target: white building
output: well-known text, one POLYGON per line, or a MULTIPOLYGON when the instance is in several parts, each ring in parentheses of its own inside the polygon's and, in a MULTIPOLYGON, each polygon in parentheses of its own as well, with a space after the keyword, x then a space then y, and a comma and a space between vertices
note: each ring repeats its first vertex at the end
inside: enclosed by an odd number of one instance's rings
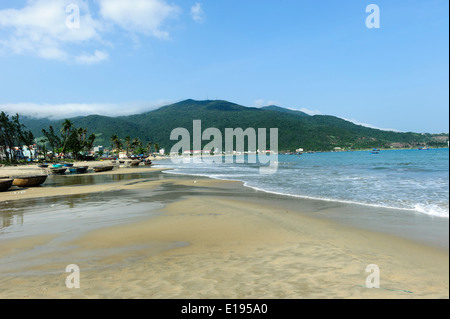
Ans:
POLYGON ((22 151, 23 157, 32 159, 35 158, 35 151, 32 147, 31 149, 26 146, 23 146, 22 151))
POLYGON ((103 146, 97 146, 93 148, 94 152, 95 153, 103 152, 104 150, 103 146))
POLYGON ((124 159, 128 158, 128 156, 126 152, 122 151, 123 152, 119 152, 119 159, 124 159))

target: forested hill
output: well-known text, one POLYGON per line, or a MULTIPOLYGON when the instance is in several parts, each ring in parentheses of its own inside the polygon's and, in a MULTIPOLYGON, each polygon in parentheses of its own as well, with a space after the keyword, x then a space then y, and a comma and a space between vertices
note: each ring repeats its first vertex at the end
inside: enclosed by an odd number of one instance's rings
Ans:
MULTIPOLYGON (((95 145, 102 145, 107 148, 111 146, 110 137, 116 133, 122 140, 127 136, 139 138, 144 144, 148 142, 159 143, 160 147, 169 150, 176 141, 170 141, 170 135, 173 129, 181 127, 187 129, 192 133, 193 120, 202 120, 202 130, 211 127, 220 129, 225 137, 225 128, 266 128, 269 136, 269 128, 279 128, 279 151, 301 149, 319 151, 332 150, 337 147, 344 149, 357 149, 403 147, 415 147, 426 144, 430 146, 447 146, 448 134, 443 135, 411 133, 403 133, 379 130, 358 125, 333 116, 318 115, 312 116, 299 111, 294 111, 276 106, 270 106, 263 108, 246 107, 226 101, 214 100, 201 101, 187 100, 181 102, 165 106, 153 111, 141 114, 118 117, 110 117, 95 115, 74 118, 70 119, 76 127, 88 128, 89 133, 94 133, 98 136, 95 145)), ((63 121, 53 121, 46 119, 35 119, 22 117, 22 122, 34 133, 35 137, 41 137, 43 128, 47 129, 50 125, 59 130, 63 121)))

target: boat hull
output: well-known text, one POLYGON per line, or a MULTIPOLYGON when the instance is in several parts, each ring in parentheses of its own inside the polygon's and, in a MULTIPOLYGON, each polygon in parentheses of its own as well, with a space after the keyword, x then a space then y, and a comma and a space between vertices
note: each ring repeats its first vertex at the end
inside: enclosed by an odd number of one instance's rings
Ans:
POLYGON ((13 179, 0 179, 0 192, 2 192, 6 191, 11 187, 13 183, 13 179))
POLYGON ((139 166, 141 162, 139 161, 134 161, 130 163, 131 168, 132 167, 136 167, 139 166))
POLYGON ((93 168, 95 172, 99 172, 112 171, 114 168, 114 166, 103 166, 99 167, 95 167, 93 168))
POLYGON ((88 169, 88 166, 84 166, 86 167, 75 167, 69 168, 70 172, 72 173, 76 173, 80 174, 82 173, 86 173, 88 169))
POLYGON ((51 168, 51 170, 52 174, 61 175, 65 173, 67 169, 68 168, 64 168, 64 167, 62 168, 51 168))
POLYGON ((46 175, 38 175, 36 176, 32 176, 14 177, 13 185, 15 186, 22 187, 35 187, 39 186, 45 182, 48 176, 46 175))

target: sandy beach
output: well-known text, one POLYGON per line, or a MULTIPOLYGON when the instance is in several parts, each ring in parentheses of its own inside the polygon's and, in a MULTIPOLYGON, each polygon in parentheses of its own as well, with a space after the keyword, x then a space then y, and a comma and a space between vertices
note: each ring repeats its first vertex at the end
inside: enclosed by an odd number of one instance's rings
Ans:
MULTIPOLYGON (((449 298, 449 250, 422 244, 383 233, 355 228, 326 218, 318 218, 297 199, 257 191, 244 187, 241 182, 223 181, 161 173, 161 168, 139 168, 119 169, 112 172, 98 173, 107 175, 145 173, 146 178, 121 180, 90 185, 15 189, 0 194, 0 207, 11 207, 0 229, 0 298, 93 298, 206 299, 214 298, 261 299, 372 298, 449 298), (50 207, 46 200, 52 198, 53 206, 77 195, 74 207, 89 200, 81 196, 95 196, 97 207, 105 207, 107 201, 133 198, 135 205, 123 210, 120 214, 130 214, 114 224, 101 223, 83 231, 84 223, 79 225, 80 230, 68 236, 63 232, 38 231, 28 235, 23 229, 30 226, 31 218, 44 218, 40 214, 28 215, 33 206, 15 214, 13 208, 21 202, 50 207), (65 282, 67 276, 66 265, 75 264, 80 268, 80 289, 67 289, 65 282), (380 289, 366 288, 366 266, 376 264, 380 270, 380 289), (133 206, 143 210, 141 215, 131 216, 133 206)), ((65 228, 64 220, 58 221, 60 210, 49 216, 48 221, 65 228)), ((11 169, 0 168, 0 176, 13 175, 11 169)))
MULTIPOLYGON (((49 194, 48 188, 37 187, 35 188, 11 188, 8 192, 0 193, 0 201, 22 200, 26 199, 72 195, 83 194, 95 192, 105 192, 122 189, 129 188, 126 181, 107 185, 103 184, 93 185, 86 185, 83 187, 74 186, 54 187, 49 194)), ((94 173, 91 170, 88 174, 79 175, 66 173, 64 177, 71 178, 75 178, 81 176, 95 176, 126 175, 137 173, 159 172, 165 169, 152 167, 126 167, 122 165, 115 164, 115 168, 111 171, 99 172, 94 173)), ((8 177, 10 178, 24 176, 43 175, 41 174, 52 176, 48 169, 41 169, 36 164, 23 167, 6 167, 0 168, 0 177, 8 177)), ((74 166, 88 166, 92 170, 93 167, 112 165, 110 160, 103 162, 80 162, 74 163, 74 166)))

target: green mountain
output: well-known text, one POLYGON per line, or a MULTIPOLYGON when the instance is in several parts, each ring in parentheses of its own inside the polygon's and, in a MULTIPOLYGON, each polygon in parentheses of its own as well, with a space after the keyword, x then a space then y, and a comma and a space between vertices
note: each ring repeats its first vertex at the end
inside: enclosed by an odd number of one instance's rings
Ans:
MULTIPOLYGON (((129 116, 113 117, 94 115, 70 119, 75 126, 87 128, 89 133, 94 133, 98 136, 95 145, 104 145, 107 149, 111 145, 110 138, 113 134, 117 134, 122 140, 127 136, 133 138, 137 137, 145 144, 150 141, 159 143, 160 147, 169 150, 178 141, 170 141, 170 134, 174 128, 187 128, 192 133, 193 120, 202 120, 202 130, 211 127, 220 129, 224 138, 226 128, 267 128, 267 145, 269 145, 269 128, 279 128, 279 151, 301 149, 319 151, 332 150, 336 147, 347 149, 357 149, 403 147, 415 147, 426 144, 430 146, 447 146, 448 134, 440 135, 412 133, 403 133, 373 129, 363 126, 332 116, 319 115, 311 116, 299 111, 295 111, 275 106, 260 108, 245 107, 234 103, 218 100, 197 101, 187 100, 181 102, 165 106, 153 111, 129 116)), ((55 128, 59 129, 63 120, 57 121, 42 119, 22 118, 22 122, 38 137, 42 136, 41 130, 51 125, 55 128)), ((204 146, 210 141, 205 141, 204 146)))
POLYGON ((311 116, 306 113, 296 110, 292 110, 283 108, 278 106, 272 105, 268 106, 262 107, 263 110, 273 111, 284 112, 282 113, 287 113, 298 116, 311 116))

